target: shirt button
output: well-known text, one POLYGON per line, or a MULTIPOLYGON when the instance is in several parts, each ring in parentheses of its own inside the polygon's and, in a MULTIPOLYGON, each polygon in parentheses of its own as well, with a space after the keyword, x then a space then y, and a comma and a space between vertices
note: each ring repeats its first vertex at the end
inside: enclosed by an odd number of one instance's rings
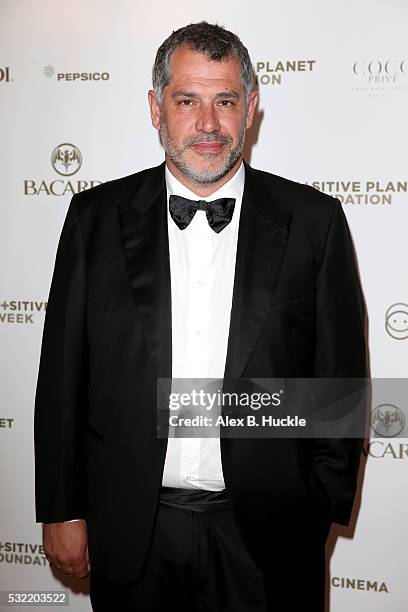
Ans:
POLYGON ((198 284, 201 288, 204 284, 203 281, 199 280, 198 283, 198 284))
POLYGON ((190 475, 187 475, 186 478, 187 481, 192 481, 196 479, 192 476, 190 475))
POLYGON ((201 330, 196 330, 196 335, 201 336, 201 330))

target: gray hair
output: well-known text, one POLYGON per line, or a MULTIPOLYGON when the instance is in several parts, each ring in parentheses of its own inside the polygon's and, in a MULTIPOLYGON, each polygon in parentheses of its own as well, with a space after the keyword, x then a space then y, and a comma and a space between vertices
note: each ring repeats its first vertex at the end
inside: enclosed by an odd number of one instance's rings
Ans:
POLYGON ((154 91, 159 104, 161 104, 163 91, 170 81, 170 61, 173 53, 179 46, 185 46, 191 50, 199 52, 206 56, 209 60, 216 61, 226 60, 232 57, 237 58, 240 64, 241 74, 241 81, 245 91, 247 101, 254 88, 254 72, 248 51, 237 35, 216 24, 200 21, 202 22, 190 24, 175 31, 162 43, 157 52, 152 73, 152 82, 154 91))

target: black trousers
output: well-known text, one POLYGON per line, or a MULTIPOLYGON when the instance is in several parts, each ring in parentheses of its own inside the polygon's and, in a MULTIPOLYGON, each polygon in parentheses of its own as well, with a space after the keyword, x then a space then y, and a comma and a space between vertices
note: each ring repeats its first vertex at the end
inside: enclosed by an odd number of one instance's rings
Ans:
POLYGON ((91 570, 90 577, 90 598, 94 612, 110 612, 117 610, 124 612, 161 612, 171 609, 181 612, 297 612, 302 609, 307 609, 311 612, 324 612, 324 542, 318 557, 308 552, 310 564, 300 566, 297 551, 286 549, 286 555, 279 554, 278 550, 271 550, 271 566, 261 571, 247 551, 240 536, 225 492, 213 493, 175 489, 163 489, 150 551, 144 574, 138 583, 127 585, 112 583, 91 570))
POLYGON ((147 565, 142 579, 135 585, 119 586, 90 571, 90 595, 92 607, 95 612, 119 610, 123 612, 161 612, 171 609, 181 612, 267 612, 262 573, 249 555, 241 541, 225 494, 163 489, 169 493, 162 496, 147 565))

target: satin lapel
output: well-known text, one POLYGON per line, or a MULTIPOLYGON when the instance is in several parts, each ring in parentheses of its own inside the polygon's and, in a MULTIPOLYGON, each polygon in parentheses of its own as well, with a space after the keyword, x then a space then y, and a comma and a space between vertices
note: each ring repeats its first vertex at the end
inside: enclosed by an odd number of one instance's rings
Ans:
POLYGON ((171 324, 171 293, 169 252, 167 222, 167 206, 164 173, 164 164, 149 171, 130 203, 120 207, 120 226, 129 282, 136 309, 139 316, 148 350, 153 361, 157 367, 157 376, 171 378, 172 365, 171 360, 172 351, 171 324))
POLYGON ((290 229, 290 213, 282 214, 276 204, 268 186, 262 182, 262 173, 255 171, 246 165, 245 187, 242 204, 237 246, 237 252, 228 345, 224 375, 224 379, 239 379, 252 353, 269 310, 272 296, 283 261, 290 229))

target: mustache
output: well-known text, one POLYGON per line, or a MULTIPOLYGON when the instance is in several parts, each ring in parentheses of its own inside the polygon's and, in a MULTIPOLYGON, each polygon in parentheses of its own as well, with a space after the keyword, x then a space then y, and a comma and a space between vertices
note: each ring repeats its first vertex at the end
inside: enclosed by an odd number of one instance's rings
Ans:
POLYGON ((226 135, 220 134, 209 134, 206 136, 202 136, 190 137, 184 140, 183 143, 184 147, 189 147, 198 144, 208 143, 213 142, 225 144, 232 144, 232 137, 226 135))

